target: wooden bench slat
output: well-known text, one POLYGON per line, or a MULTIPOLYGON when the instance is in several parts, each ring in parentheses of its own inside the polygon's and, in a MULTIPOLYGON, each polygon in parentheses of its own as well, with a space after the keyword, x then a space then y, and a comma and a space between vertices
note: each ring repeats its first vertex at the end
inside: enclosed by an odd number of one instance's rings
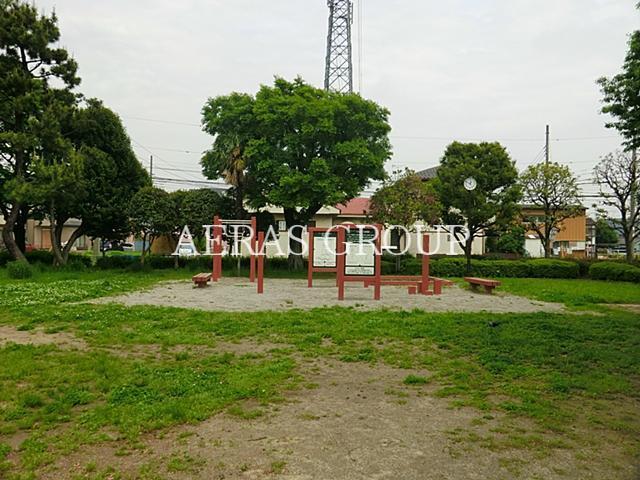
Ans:
POLYGON ((205 287, 211 279, 212 275, 211 273, 203 272, 205 273, 200 273, 195 275, 192 277, 192 281, 199 287, 205 287))
POLYGON ((480 285, 484 286, 486 294, 493 294, 493 289, 502 284, 501 282, 494 280, 486 279, 475 277, 464 277, 464 280, 468 282, 471 286, 473 290, 480 285))

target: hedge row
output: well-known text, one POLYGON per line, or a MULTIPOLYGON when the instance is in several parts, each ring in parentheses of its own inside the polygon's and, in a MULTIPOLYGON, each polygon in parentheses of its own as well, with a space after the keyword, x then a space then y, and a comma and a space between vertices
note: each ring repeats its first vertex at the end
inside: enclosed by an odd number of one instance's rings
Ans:
MULTIPOLYGON (((485 277, 521 277, 544 278, 580 278, 580 265, 576 262, 551 259, 533 259, 531 260, 472 260, 470 274, 485 277)), ((466 260, 462 258, 439 258, 430 260, 430 273, 435 276, 446 277, 462 277, 467 275, 466 268, 466 260)), ((421 272, 421 259, 408 259, 401 264, 401 274, 416 275, 421 272)), ((385 270, 394 269, 395 265, 387 265, 385 270)))
POLYGON ((589 276, 593 279, 603 280, 624 281, 635 282, 640 283, 640 267, 628 264, 617 262, 600 262, 592 264, 589 270, 589 276))
MULTIPOLYGON (((34 250, 25 254, 25 255, 29 263, 34 264, 53 265, 54 257, 53 252, 46 250, 34 250)), ((92 260, 90 256, 75 254, 70 254, 69 259, 69 264, 81 265, 85 267, 90 267, 92 264, 92 260)), ((11 256, 7 250, 0 250, 0 267, 4 267, 13 260, 11 256)))
MULTIPOLYGON (((602 280, 640 282, 640 267, 620 262, 562 260, 550 259, 508 260, 482 259, 472 258, 470 275, 486 277, 574 278, 585 277, 602 280)), ((141 265, 140 256, 126 255, 98 257, 96 267, 102 269, 125 269, 133 271, 144 269, 171 269, 176 267, 176 258, 169 256, 150 256, 145 259, 145 267, 141 265)), ((466 275, 466 259, 461 257, 437 257, 430 260, 430 271, 432 275, 444 277, 461 277, 466 275)), ((194 271, 208 271, 211 267, 211 257, 200 256, 189 258, 177 258, 177 267, 194 271)), ((399 273, 407 275, 419 275, 421 270, 421 259, 409 256, 402 256, 399 273)), ((26 254, 27 258, 31 264, 52 265, 54 255, 48 251, 37 250, 26 254)), ((71 270, 82 270, 91 266, 91 257, 81 255, 71 255, 69 263, 65 268, 71 270)), ((270 270, 286 271, 288 267, 287 259, 279 257, 265 259, 265 269, 270 270)), ((394 257, 384 256, 382 263, 382 274, 396 274, 396 261, 394 257)), ((237 268, 238 257, 223 257, 223 268, 230 272, 237 268)), ((0 251, 0 266, 6 266, 11 259, 6 251, 0 251)), ((240 257, 240 265, 243 270, 249 269, 249 257, 240 257)))
MULTIPOLYGON (((212 265, 212 260, 210 256, 202 256, 186 258, 185 257, 161 256, 153 255, 145 257, 145 267, 141 263, 140 256, 122 255, 100 257, 97 259, 96 266, 101 269, 118 269, 139 270, 144 268, 153 269, 170 269, 175 268, 177 263, 178 268, 183 268, 194 271, 207 271, 211 269, 212 265)), ((286 270, 288 266, 286 258, 267 258, 265 261, 265 268, 273 270, 286 270)), ((231 271, 236 269, 238 264, 238 257, 223 257, 223 269, 231 271)), ((249 269, 249 257, 240 257, 240 269, 249 269)))

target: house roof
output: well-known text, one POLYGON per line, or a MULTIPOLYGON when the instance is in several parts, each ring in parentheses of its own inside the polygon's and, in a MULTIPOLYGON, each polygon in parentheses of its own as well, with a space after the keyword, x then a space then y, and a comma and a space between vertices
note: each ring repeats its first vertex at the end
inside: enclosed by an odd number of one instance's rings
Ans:
POLYGON ((427 180, 434 179, 437 175, 437 171, 439 167, 440 166, 435 166, 416 172, 416 174, 423 180, 427 180))
POLYGON ((367 215, 370 210, 370 198, 359 197, 353 199, 349 201, 345 204, 339 204, 335 206, 339 211, 341 215, 367 215))

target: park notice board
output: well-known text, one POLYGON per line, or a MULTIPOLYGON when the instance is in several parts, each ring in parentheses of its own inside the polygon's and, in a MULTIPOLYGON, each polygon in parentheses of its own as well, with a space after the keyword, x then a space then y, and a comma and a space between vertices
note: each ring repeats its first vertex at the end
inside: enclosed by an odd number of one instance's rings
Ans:
POLYGON ((378 257, 376 254, 376 240, 377 232, 375 228, 367 228, 359 229, 350 229, 345 232, 345 251, 344 274, 348 276, 372 276, 376 274, 375 268, 378 257))
POLYGON ((337 240, 337 233, 328 231, 324 232, 318 231, 313 233, 313 249, 312 264, 313 268, 336 268, 337 264, 336 256, 337 240))

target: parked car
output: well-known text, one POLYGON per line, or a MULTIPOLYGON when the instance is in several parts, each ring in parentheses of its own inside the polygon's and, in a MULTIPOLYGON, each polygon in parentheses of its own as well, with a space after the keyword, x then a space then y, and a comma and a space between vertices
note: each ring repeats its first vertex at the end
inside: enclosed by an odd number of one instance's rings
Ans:
POLYGON ((122 242, 118 240, 103 240, 101 243, 100 250, 101 252, 116 251, 122 251, 124 250, 123 246, 123 242, 122 242))

